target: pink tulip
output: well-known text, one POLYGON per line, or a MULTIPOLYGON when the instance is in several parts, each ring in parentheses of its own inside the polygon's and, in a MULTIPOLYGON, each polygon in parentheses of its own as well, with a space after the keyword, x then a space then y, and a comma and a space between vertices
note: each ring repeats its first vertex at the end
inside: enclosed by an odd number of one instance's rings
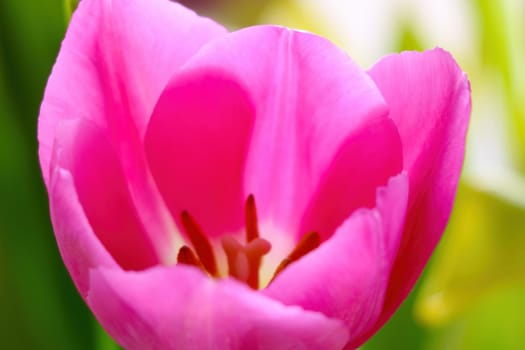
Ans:
POLYGON ((353 349, 362 344, 387 321, 412 288, 442 234, 451 210, 463 160, 465 137, 470 111, 470 93, 467 79, 448 52, 438 49, 422 53, 408 52, 384 57, 368 73, 359 68, 346 54, 319 36, 275 26, 259 26, 228 33, 223 27, 167 0, 82 0, 73 18, 45 92, 39 119, 39 154, 44 178, 49 194, 52 221, 62 257, 82 297, 111 336, 127 349, 353 349))

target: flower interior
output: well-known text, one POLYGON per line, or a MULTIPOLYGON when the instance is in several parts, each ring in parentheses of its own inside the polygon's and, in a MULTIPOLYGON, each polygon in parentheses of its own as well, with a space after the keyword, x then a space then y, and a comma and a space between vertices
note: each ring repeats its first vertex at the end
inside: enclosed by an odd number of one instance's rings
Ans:
MULTIPOLYGON (((234 236, 226 235, 221 240, 221 244, 227 259, 228 276, 232 277, 254 289, 259 289, 259 272, 263 256, 270 252, 272 246, 270 242, 260 236, 255 199, 253 195, 248 195, 245 206, 245 244, 241 243, 234 236)), ((220 277, 216 256, 212 244, 197 222, 188 211, 182 211, 181 216, 182 226, 193 248, 183 244, 178 253, 177 258, 178 263, 197 267, 211 276, 216 278, 220 277)), ((270 282, 289 265, 298 260, 320 245, 320 235, 316 232, 310 232, 303 236, 296 246, 280 263, 275 270, 270 282)))

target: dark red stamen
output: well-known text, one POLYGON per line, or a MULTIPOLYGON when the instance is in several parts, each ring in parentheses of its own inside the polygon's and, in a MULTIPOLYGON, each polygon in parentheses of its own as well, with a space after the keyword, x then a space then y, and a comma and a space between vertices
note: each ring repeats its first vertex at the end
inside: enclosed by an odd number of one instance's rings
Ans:
POLYGON ((277 268, 272 279, 272 280, 283 270, 292 263, 298 260, 305 255, 316 248, 320 245, 320 235, 316 232, 310 232, 302 237, 294 250, 284 259, 282 261, 277 268))
POLYGON ((183 211, 181 215, 182 224, 193 246, 198 257, 202 263, 205 269, 214 277, 218 277, 218 274, 216 261, 212 246, 200 227, 187 211, 183 211))
POLYGON ((203 265, 202 264, 198 258, 192 250, 188 246, 185 246, 181 247, 177 256, 177 262, 181 264, 189 265, 201 268, 203 271, 204 269, 203 265))
MULTIPOLYGON (((245 207, 245 216, 246 236, 246 240, 248 244, 259 238, 258 220, 255 199, 253 195, 254 194, 250 194, 247 199, 245 207)), ((268 252, 256 256, 254 255, 249 257, 249 262, 250 270, 248 284, 253 287, 258 288, 259 282, 259 272, 260 266, 262 262, 262 256, 268 252)))
POLYGON ((250 194, 247 199, 245 207, 245 218, 246 232, 246 236, 247 244, 259 237, 258 222, 257 214, 254 196, 250 194))
MULTIPOLYGON (((254 289, 259 289, 259 271, 263 256, 270 251, 271 245, 268 241, 260 237, 259 233, 257 212, 255 200, 253 195, 248 195, 245 206, 245 216, 246 244, 239 243, 233 236, 224 236, 221 241, 227 259, 228 275, 246 284, 254 289)), ((194 219, 187 211, 182 211, 181 216, 181 223, 193 247, 183 246, 179 251, 177 258, 178 263, 197 267, 215 277, 219 277, 215 254, 212 245, 201 228, 194 219)), ((319 246, 320 242, 320 235, 316 232, 312 232, 303 236, 295 248, 278 266, 270 282, 285 268, 319 246)))

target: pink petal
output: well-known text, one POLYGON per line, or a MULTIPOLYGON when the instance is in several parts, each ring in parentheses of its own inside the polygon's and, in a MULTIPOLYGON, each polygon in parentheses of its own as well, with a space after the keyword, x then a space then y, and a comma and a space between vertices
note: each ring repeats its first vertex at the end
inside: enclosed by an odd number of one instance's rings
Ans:
POLYGON ((112 337, 127 349, 203 349, 290 349, 342 349, 349 335, 341 323, 314 312, 305 311, 297 307, 287 307, 260 294, 232 280, 212 280, 193 267, 176 266, 174 267, 160 267, 139 272, 126 272, 116 269, 101 269, 93 270, 91 277, 92 288, 87 300, 99 320, 112 337))
POLYGON ((162 260, 169 263, 170 257, 166 248, 174 245, 174 237, 169 235, 175 231, 147 168, 143 153, 142 140, 149 117, 162 90, 172 75, 206 42, 225 33, 225 29, 208 19, 201 18, 178 4, 166 1, 112 0, 83 0, 74 15, 46 89, 39 120, 39 155, 45 182, 49 184, 51 150, 56 138, 57 125, 66 119, 87 119, 100 127, 114 148, 123 171, 126 185, 141 221, 162 260))
POLYGON ((40 159, 45 180, 48 184, 49 163, 57 123, 61 120, 80 117, 94 120, 97 124, 107 126, 115 112, 124 113, 136 126, 141 136, 145 131, 145 126, 161 91, 175 71, 206 42, 225 33, 225 29, 208 19, 198 17, 192 12, 177 4, 165 1, 115 0, 83 0, 74 14, 46 89, 39 122, 40 159))
POLYGON ((79 201, 71 174, 66 170, 54 166, 54 171, 50 178, 49 193, 51 217, 58 246, 64 262, 74 282, 82 296, 86 298, 89 288, 89 269, 102 266, 116 268, 117 264, 101 243, 93 231, 79 201))
POLYGON ((156 182, 173 216, 179 219, 182 211, 187 210, 202 227, 205 233, 209 236, 233 232, 242 227, 245 201, 242 184, 246 155, 253 127, 254 115, 253 105, 243 88, 223 74, 218 72, 200 70, 175 76, 161 96, 153 114, 145 139, 145 147, 149 163, 156 182))
POLYGON ((331 238, 314 251, 289 266, 264 290, 265 294, 288 305, 300 305, 306 310, 323 312, 327 317, 342 320, 348 328, 350 333, 349 348, 355 348, 362 343, 364 334, 376 330, 374 326, 382 311, 384 298, 388 285, 391 269, 396 257, 403 230, 403 226, 408 195, 408 180, 406 174, 403 173, 389 180, 387 187, 381 188, 377 191, 377 209, 362 209, 355 212, 337 230, 331 238))
POLYGON ((335 231, 349 216, 353 211, 359 208, 371 208, 375 206, 377 187, 386 185, 389 178, 402 170, 402 155, 401 142, 396 128, 391 119, 380 117, 371 120, 362 128, 355 131, 342 146, 323 176, 314 194, 304 215, 299 234, 304 234, 308 232, 318 232, 325 239, 331 236, 335 231))
POLYGON ((297 232, 302 215, 321 178, 337 153, 351 134, 363 128, 373 120, 386 116, 387 110, 380 94, 371 80, 348 56, 326 40, 311 34, 270 26, 259 26, 238 31, 209 43, 187 65, 187 69, 217 69, 232 77, 248 90, 256 109, 256 119, 245 174, 245 194, 254 193, 262 218, 271 220, 288 232, 297 232))
POLYGON ((451 211, 463 161, 465 138, 471 108, 469 82, 450 54, 440 49, 436 49, 422 53, 406 52, 399 55, 391 55, 381 60, 371 69, 370 74, 380 89, 391 109, 390 114, 399 129, 403 146, 404 167, 408 172, 410 183, 410 193, 406 226, 398 257, 395 264, 386 300, 385 308, 378 325, 384 324, 409 293, 441 236, 451 211))
POLYGON ((114 150, 101 130, 87 120, 71 120, 62 123, 57 131, 58 140, 55 144, 59 155, 56 160, 57 166, 66 169, 71 172, 79 200, 93 230, 100 241, 123 269, 141 269, 158 264, 159 260, 152 244, 138 217, 136 210, 127 188, 123 170, 114 150))

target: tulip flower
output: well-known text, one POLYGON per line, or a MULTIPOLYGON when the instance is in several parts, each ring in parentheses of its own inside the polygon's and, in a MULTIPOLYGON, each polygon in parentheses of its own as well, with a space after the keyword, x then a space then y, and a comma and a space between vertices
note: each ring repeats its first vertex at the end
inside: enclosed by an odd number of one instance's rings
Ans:
POLYGON ((74 15, 46 88, 39 119, 39 154, 44 180, 49 194, 51 217, 62 258, 80 293, 107 332, 126 349, 352 349, 359 346, 384 324, 410 291, 444 230, 452 205, 462 164, 470 106, 469 83, 449 53, 439 49, 422 53, 408 52, 383 58, 368 73, 360 68, 343 52, 322 37, 277 26, 258 26, 229 33, 216 23, 167 0, 82 0, 74 15))

